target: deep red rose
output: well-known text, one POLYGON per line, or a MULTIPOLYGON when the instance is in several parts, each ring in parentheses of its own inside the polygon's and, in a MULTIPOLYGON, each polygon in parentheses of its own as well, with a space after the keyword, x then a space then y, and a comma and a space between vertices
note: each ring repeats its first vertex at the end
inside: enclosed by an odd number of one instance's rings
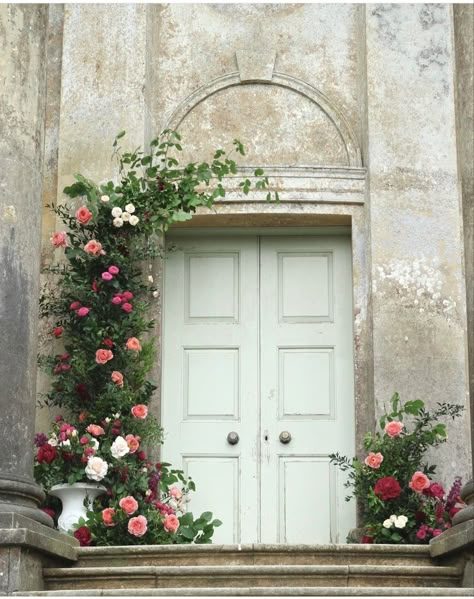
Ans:
POLYGON ((112 496, 113 493, 111 489, 107 489, 106 494, 108 497, 112 497, 112 496))
POLYGON ((137 458, 141 461, 144 461, 146 459, 146 455, 144 451, 142 450, 141 450, 136 453, 137 458))
POLYGON ((63 335, 64 329, 61 327, 56 327, 53 331, 53 335, 57 338, 61 337, 62 333, 63 335))
POLYGON ((439 483, 434 482, 432 483, 431 483, 429 487, 423 490, 423 494, 429 497, 433 497, 441 499, 445 496, 445 492, 443 488, 439 483))
POLYGON ((400 495, 401 491, 401 487, 398 481, 391 476, 379 479, 375 485, 374 489, 374 493, 378 496, 383 500, 387 500, 396 498, 400 495))
POLYGON ((374 538, 366 535, 363 535, 360 542, 363 544, 373 544, 374 542, 374 538))
POLYGON ((49 508, 41 508, 41 510, 47 514, 52 518, 54 518, 55 514, 54 510, 53 510, 49 508))
POLYGON ((79 542, 81 547, 82 546, 88 546, 91 544, 92 538, 91 533, 88 527, 87 526, 83 526, 79 528, 73 533, 73 535, 79 542))
POLYGON ((63 451, 62 454, 64 461, 69 462, 73 461, 75 454, 70 452, 67 452, 63 451))
POLYGON ((111 434, 115 436, 121 435, 120 434, 120 430, 116 428, 112 428, 111 430, 111 434))
POLYGON ((113 339, 107 338, 105 340, 104 338, 103 344, 105 345, 110 349, 112 349, 114 344, 112 340, 113 339))
POLYGON ((121 421, 117 420, 115 422, 114 420, 113 426, 118 428, 119 427, 121 426, 121 421))
POLYGON ((85 383, 80 383, 75 386, 75 389, 81 400, 86 401, 91 398, 90 397, 90 396, 85 383))
POLYGON ((64 419, 65 418, 61 415, 59 415, 55 418, 55 422, 58 423, 63 421, 64 419))
POLYGON ((456 514, 463 508, 458 508, 454 507, 449 510, 449 517, 451 521, 455 515, 456 514))
POLYGON ((424 522, 426 518, 426 514, 424 512, 420 511, 416 511, 415 514, 415 520, 418 522, 424 522))
POLYGON ((47 463, 49 464, 55 460, 57 456, 57 448, 53 446, 47 443, 40 447, 37 455, 37 459, 38 463, 47 463))
POLYGON ((160 463, 156 463, 155 465, 155 469, 157 470, 161 470, 162 466, 162 464, 160 463))

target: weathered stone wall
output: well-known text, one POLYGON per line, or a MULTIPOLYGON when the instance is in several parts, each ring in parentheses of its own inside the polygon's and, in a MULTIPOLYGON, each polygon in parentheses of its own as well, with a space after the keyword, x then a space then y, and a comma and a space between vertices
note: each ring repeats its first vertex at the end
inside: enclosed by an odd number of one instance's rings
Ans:
MULTIPOLYGON (((468 21, 472 6, 453 14, 452 5, 137 5, 72 5, 64 7, 61 92, 59 111, 57 183, 60 191, 77 170, 98 181, 113 178, 115 171, 110 159, 113 135, 126 128, 129 147, 143 144, 167 124, 180 129, 187 149, 183 159, 209 158, 209 151, 238 137, 249 149, 244 163, 289 168, 307 165, 343 168, 341 178, 349 189, 351 168, 368 167, 364 199, 356 205, 333 187, 335 179, 324 179, 332 198, 319 191, 293 187, 287 201, 276 208, 252 200, 224 204, 217 209, 219 219, 204 222, 229 225, 251 213, 253 222, 286 225, 297 222, 338 224, 338 214, 352 218, 354 246, 354 346, 359 433, 373 423, 375 414, 396 389, 404 399, 424 398, 432 407, 442 400, 468 404, 466 295, 463 262, 464 237, 468 240, 470 172, 469 135, 456 123, 456 109, 468 113, 470 62, 468 21), (455 66, 462 75, 455 90, 455 66)), ((443 481, 450 484, 453 474, 470 474, 470 415, 468 410, 462 420, 450 425, 450 440, 439 458, 443 481)), ((160 302, 156 302, 156 318, 160 319, 160 302)))

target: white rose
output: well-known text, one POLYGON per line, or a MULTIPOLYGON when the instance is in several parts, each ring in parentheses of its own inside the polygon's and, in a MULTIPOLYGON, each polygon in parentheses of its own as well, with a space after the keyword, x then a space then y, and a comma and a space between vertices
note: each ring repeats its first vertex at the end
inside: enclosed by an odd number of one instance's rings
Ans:
POLYGON ((130 225, 134 226, 139 223, 139 218, 137 216, 133 215, 129 218, 130 225))
POLYGON ((153 283, 154 280, 152 275, 149 275, 148 278, 148 282, 153 283))
POLYGON ((68 439, 59 443, 60 446, 63 447, 70 447, 71 445, 71 443, 69 439, 68 439))
POLYGON ((122 226, 123 226, 123 219, 118 217, 116 218, 114 218, 113 223, 114 226, 118 228, 122 226))
POLYGON ((71 434, 72 437, 77 437, 78 433, 76 429, 72 431, 71 434))
POLYGON ((100 481, 106 476, 108 469, 108 464, 102 458, 98 457, 90 457, 87 464, 85 468, 85 472, 88 478, 96 481, 100 481))
POLYGON ((154 291, 152 295, 153 295, 154 298, 158 298, 159 297, 159 293, 158 291, 154 291))
POLYGON ((97 439, 92 437, 89 443, 93 445, 94 450, 98 450, 99 448, 99 443, 97 439))
POLYGON ((408 518, 407 517, 402 515, 403 516, 399 516, 395 522, 395 527, 400 529, 404 528, 408 520, 408 518))
POLYGON ((395 521, 396 521, 398 517, 395 515, 391 515, 390 517, 390 521, 393 523, 395 523, 395 521))
POLYGON ((48 439, 48 444, 54 447, 56 447, 58 444, 57 438, 55 435, 48 439))
POLYGON ((118 436, 113 443, 111 447, 111 453, 114 458, 119 459, 129 453, 130 449, 126 440, 122 436, 118 436))
POLYGON ((387 519, 383 522, 383 526, 388 529, 389 527, 390 529, 392 525, 392 521, 390 519, 387 519))
POLYGON ((110 423, 111 419, 110 417, 106 417, 105 420, 106 423, 110 423))
POLYGON ((122 214, 122 209, 119 207, 114 207, 111 212, 112 216, 116 218, 121 216, 122 214))
POLYGON ((178 502, 176 500, 172 499, 168 502, 169 507, 174 510, 176 510, 178 507, 178 502))
POLYGON ((122 413, 118 412, 113 415, 115 419, 116 419, 120 418, 121 414, 122 413))
POLYGON ((131 203, 130 203, 125 206, 125 210, 130 214, 133 214, 135 211, 135 206, 131 203))
POLYGON ((105 204, 109 202, 110 199, 108 195, 103 195, 100 197, 100 201, 105 204))
POLYGON ((127 212, 123 212, 121 216, 122 220, 125 222, 129 221, 131 217, 131 215, 127 212))

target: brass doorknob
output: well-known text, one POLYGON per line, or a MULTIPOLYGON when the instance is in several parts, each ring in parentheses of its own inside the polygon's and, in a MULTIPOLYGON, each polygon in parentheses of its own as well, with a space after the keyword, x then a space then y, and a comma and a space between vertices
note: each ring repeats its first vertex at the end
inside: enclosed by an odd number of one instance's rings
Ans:
POLYGON ((279 436, 279 439, 282 444, 288 444, 291 440, 292 438, 290 432, 286 431, 282 431, 279 436))
POLYGON ((239 434, 233 431, 227 435, 227 442, 231 445, 236 445, 239 441, 239 434))

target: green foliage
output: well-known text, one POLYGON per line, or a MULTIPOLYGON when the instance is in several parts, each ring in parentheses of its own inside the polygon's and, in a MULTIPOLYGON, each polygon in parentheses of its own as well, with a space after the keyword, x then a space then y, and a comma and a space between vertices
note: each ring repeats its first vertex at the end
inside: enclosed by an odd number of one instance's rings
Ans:
POLYGON ((430 448, 435 448, 447 441, 446 424, 437 421, 441 417, 454 419, 462 414, 463 406, 440 402, 433 411, 426 409, 423 400, 408 401, 403 404, 398 393, 393 394, 388 409, 378 421, 381 431, 364 435, 363 446, 368 455, 363 461, 356 458, 350 459, 337 453, 330 455, 330 461, 346 474, 345 487, 351 490, 345 501, 354 497, 358 498, 366 531, 366 537, 373 541, 387 543, 428 542, 429 536, 417 535, 420 526, 429 522, 432 531, 444 526, 438 520, 448 525, 450 521, 449 512, 441 510, 440 485, 433 487, 429 479, 435 474, 436 467, 425 462, 425 453, 430 448), (425 489, 415 490, 409 486, 417 472, 426 483, 425 489), (384 496, 383 484, 393 485, 393 480, 400 485, 400 490, 395 490, 392 497, 384 496), (407 516, 407 522, 396 520, 395 516, 407 516), (429 490, 434 488, 436 496, 429 490), (389 526, 390 516, 393 521, 389 526))
MULTIPOLYGON (((151 298, 158 293, 152 281, 145 282, 142 270, 143 263, 160 256, 160 240, 173 224, 189 220, 200 206, 210 208, 216 200, 225 196, 224 178, 237 173, 237 165, 231 154, 245 155, 244 146, 234 139, 232 151, 216 150, 211 161, 181 165, 177 157, 182 150, 180 134, 167 129, 150 142, 150 153, 139 148, 124 152, 119 144, 126 132, 120 131, 113 143, 113 156, 119 164, 119 180, 98 185, 79 174, 63 191, 73 202, 49 206, 65 227, 51 239, 55 247, 64 250, 62 259, 49 268, 50 280, 43 288, 40 299, 40 316, 54 321, 52 334, 64 341, 61 352, 39 355, 38 364, 51 378, 51 389, 40 397, 41 405, 65 408, 68 422, 61 419, 55 423, 48 436, 37 440, 38 449, 35 468, 36 479, 47 491, 56 483, 86 481, 93 475, 85 471, 91 459, 107 464, 107 472, 95 477, 108 488, 107 494, 98 500, 86 523, 96 544, 210 542, 214 528, 221 524, 207 511, 196 519, 186 512, 186 497, 196 487, 180 470, 169 470, 167 465, 152 466, 147 460, 143 447, 163 442, 162 428, 148 410, 156 386, 148 377, 154 362, 153 320, 149 317, 151 298), (123 528, 130 519, 119 506, 120 499, 127 496, 135 497, 149 524, 147 534, 136 537, 123 528), (177 533, 164 530, 164 520, 171 514, 180 514, 181 523, 177 533), (112 527, 104 524, 102 514, 106 508, 116 509, 117 521, 112 527), (170 484, 180 484, 183 496, 179 502, 169 495, 170 484), (125 449, 119 456, 117 446, 120 441, 125 449)), ((269 182, 262 169, 255 169, 255 190, 268 190, 269 182)), ((252 182, 247 178, 238 185, 246 195, 252 188, 252 182)))

